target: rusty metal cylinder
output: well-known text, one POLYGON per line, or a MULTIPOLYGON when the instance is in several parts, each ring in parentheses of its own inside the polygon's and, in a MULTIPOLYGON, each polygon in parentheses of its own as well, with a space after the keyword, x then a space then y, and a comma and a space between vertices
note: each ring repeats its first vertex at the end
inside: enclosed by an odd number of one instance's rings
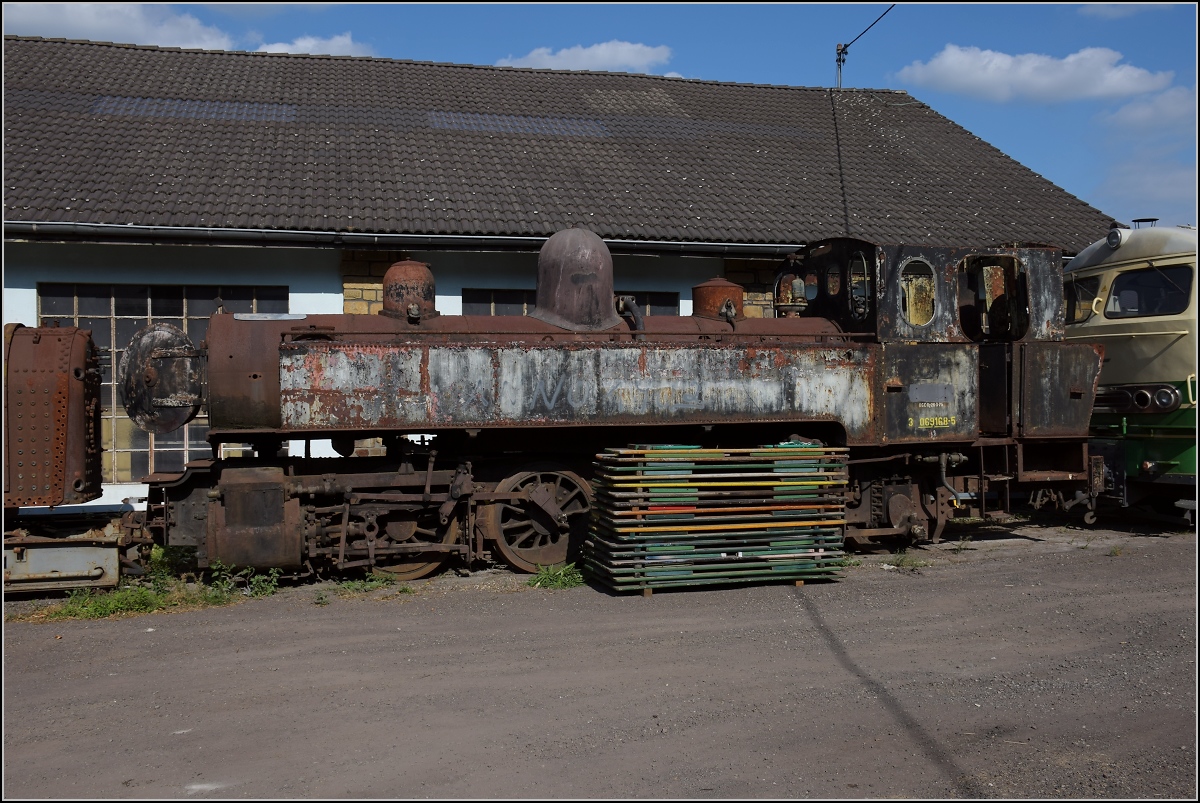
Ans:
POLYGON ((529 315, 547 323, 576 332, 606 330, 622 324, 614 306, 612 257, 607 246, 599 236, 587 229, 573 228, 557 232, 548 239, 539 252, 536 307, 529 315))
POLYGON ((693 316, 718 320, 736 321, 744 319, 743 308, 744 291, 740 285, 718 277, 692 287, 693 309, 693 316))
POLYGON ((414 322, 438 316, 436 308, 436 292, 434 278, 426 263, 410 260, 393 263, 384 276, 382 289, 383 303, 381 314, 395 318, 407 319, 414 322))

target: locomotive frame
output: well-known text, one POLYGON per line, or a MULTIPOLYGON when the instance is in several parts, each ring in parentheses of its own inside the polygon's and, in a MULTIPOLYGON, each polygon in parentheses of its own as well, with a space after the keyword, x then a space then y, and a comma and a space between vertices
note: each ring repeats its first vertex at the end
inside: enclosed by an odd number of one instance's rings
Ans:
POLYGON ((813 243, 784 259, 775 284, 776 319, 746 318, 741 287, 719 278, 694 287, 691 317, 644 317, 633 298, 613 296, 611 255, 601 239, 586 229, 568 229, 549 238, 539 255, 536 308, 525 318, 439 315, 429 266, 409 261, 394 264, 384 279, 384 309, 379 315, 213 314, 204 343, 194 344, 168 324, 153 324, 133 339, 119 371, 129 418, 148 431, 169 433, 206 407, 215 456, 223 443, 249 443, 254 456, 192 461, 182 473, 150 475, 146 510, 124 515, 120 548, 145 554, 150 544, 195 548, 198 564, 280 569, 297 576, 367 569, 413 580, 451 562, 467 567, 489 559, 526 572, 578 557, 596 499, 591 487, 592 461, 601 450, 633 444, 681 444, 735 449, 802 440, 848 450, 843 530, 846 543, 937 541, 952 517, 1005 518, 1017 502, 1082 509, 1092 521, 1104 463, 1088 451, 1087 433, 1103 349, 1064 341, 1061 254, 1039 246, 960 248, 875 244, 844 238, 813 243), (308 442, 330 439, 342 457, 311 457, 308 442), (355 455, 356 440, 382 443, 382 455, 355 455), (283 443, 305 441, 304 455, 285 453, 283 443))

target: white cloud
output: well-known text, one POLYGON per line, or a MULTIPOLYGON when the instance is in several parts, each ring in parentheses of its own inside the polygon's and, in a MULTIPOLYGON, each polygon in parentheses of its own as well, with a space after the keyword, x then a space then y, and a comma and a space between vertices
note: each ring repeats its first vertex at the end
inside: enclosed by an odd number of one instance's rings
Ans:
POLYGON ((360 56, 369 56, 374 55, 372 48, 368 45, 353 41, 351 33, 347 32, 343 34, 325 38, 306 36, 299 37, 290 43, 272 43, 264 44, 257 48, 257 52, 311 54, 360 56))
POLYGON ((3 28, 5 34, 26 35, 172 47, 229 50, 233 44, 233 38, 218 28, 205 25, 191 15, 177 13, 168 6, 121 3, 5 3, 3 28))
POLYGON ((667 64, 671 57, 671 49, 665 45, 652 47, 644 44, 614 40, 586 47, 576 46, 553 52, 548 48, 538 48, 519 58, 510 57, 497 61, 496 66, 527 67, 549 69, 607 71, 619 71, 645 73, 651 72, 654 67, 667 64))
POLYGON ((1060 59, 1040 54, 1011 55, 995 51, 949 44, 927 63, 915 62, 900 70, 898 77, 903 81, 922 87, 995 101, 1026 100, 1046 103, 1087 99, 1125 97, 1165 89, 1172 82, 1173 72, 1153 73, 1130 65, 1118 64, 1123 55, 1107 48, 1086 48, 1060 59))
POLYGON ((1166 133, 1189 134, 1194 138, 1196 131, 1197 107, 1196 87, 1172 87, 1164 92, 1144 98, 1137 99, 1102 117, 1102 121, 1121 131, 1136 134, 1161 134, 1166 133))
POLYGON ((1080 7, 1079 12, 1082 15, 1108 20, 1125 18, 1146 11, 1157 10, 1171 7, 1171 4, 1122 4, 1115 3, 1111 4, 1085 4, 1080 7))

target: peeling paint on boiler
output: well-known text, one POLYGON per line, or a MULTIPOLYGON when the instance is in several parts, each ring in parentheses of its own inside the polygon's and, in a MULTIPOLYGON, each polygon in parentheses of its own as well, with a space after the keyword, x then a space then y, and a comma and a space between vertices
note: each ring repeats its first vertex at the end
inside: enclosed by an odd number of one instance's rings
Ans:
POLYGON ((628 345, 575 348, 560 346, 517 348, 488 345, 391 349, 365 344, 323 343, 290 347, 281 353, 282 416, 285 427, 388 429, 491 426, 610 424, 655 420, 663 423, 831 420, 842 421, 851 440, 872 438, 873 349, 858 347, 849 349, 628 345))

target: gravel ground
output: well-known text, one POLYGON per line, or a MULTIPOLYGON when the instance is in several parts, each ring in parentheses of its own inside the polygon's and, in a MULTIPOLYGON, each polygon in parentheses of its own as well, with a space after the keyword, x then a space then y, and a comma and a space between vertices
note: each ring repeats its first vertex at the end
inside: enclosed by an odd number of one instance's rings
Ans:
MULTIPOLYGON (((332 583, 287 588, 274 597, 221 608, 90 622, 6 622, 4 630, 4 794, 6 798, 273 798, 277 797, 524 798, 879 798, 1195 798, 1197 792, 1196 639, 1197 554, 1195 533, 1132 527, 1104 530, 1051 524, 965 530, 973 539, 908 552, 908 567, 892 568, 889 554, 864 555, 838 582, 613 595, 587 586, 558 592, 530 589, 526 577, 497 569, 464 577, 449 573, 411 584, 414 594, 386 590, 345 598, 332 583)), ((44 603, 5 600, 6 618, 44 603)))

